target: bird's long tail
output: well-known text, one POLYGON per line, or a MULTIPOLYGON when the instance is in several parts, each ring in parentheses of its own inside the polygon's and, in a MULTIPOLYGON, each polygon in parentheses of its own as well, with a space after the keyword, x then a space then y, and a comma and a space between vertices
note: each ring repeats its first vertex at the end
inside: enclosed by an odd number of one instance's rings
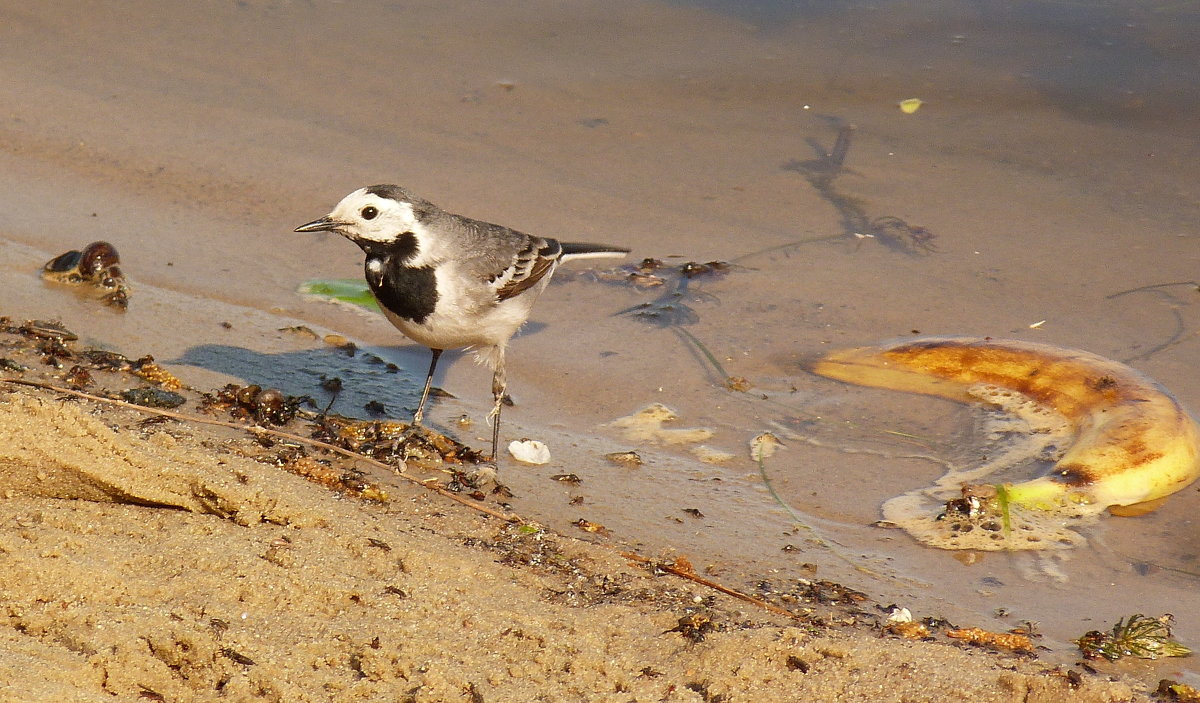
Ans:
POLYGON ((561 252, 559 259, 563 261, 585 259, 608 258, 622 258, 631 251, 627 248, 589 243, 560 242, 561 252))

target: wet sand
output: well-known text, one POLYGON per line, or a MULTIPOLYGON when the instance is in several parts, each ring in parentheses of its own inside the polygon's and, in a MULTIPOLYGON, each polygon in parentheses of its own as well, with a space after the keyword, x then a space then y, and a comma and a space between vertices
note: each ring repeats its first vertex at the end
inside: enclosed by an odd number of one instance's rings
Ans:
MULTIPOLYGON (((1141 286, 1193 280, 1199 259, 1195 88, 1184 69, 1197 53, 1194 15, 1173 11, 1036 3, 1014 10, 930 3, 793 16, 733 15, 652 3, 433 7, 301 5, 246 2, 219 7, 136 3, 105 11, 9 8, 0 53, 6 114, 0 128, 4 315, 60 319, 92 344, 157 358, 198 388, 254 382, 320 398, 322 376, 346 381, 335 409, 353 414, 375 398, 401 419, 411 409, 428 358, 381 319, 296 296, 304 279, 359 276, 358 250, 337 238, 293 235, 290 228, 324 214, 345 192, 373 182, 400 182, 453 211, 568 240, 613 242, 673 263, 719 259, 737 264, 724 276, 695 280, 679 302, 695 313, 685 330, 753 392, 731 393, 687 334, 616 312, 654 300, 663 291, 608 284, 584 271, 562 271, 511 348, 510 382, 518 406, 506 413, 506 436, 545 439, 555 458, 549 467, 504 467, 515 511, 566 535, 579 517, 605 525, 616 542, 656 555, 681 553, 737 588, 819 575, 927 615, 997 630, 1038 620, 1050 663, 1074 663, 1071 639, 1132 612, 1175 612, 1184 643, 1200 642, 1200 624, 1182 607, 1196 587, 1195 488, 1143 519, 1107 520, 1086 550, 1047 560, 994 554, 970 565, 873 526, 881 503, 987 451, 967 407, 812 379, 796 363, 811 353, 920 332, 1018 337, 1076 347, 1127 361, 1160 381, 1193 410, 1200 405, 1194 366, 1200 305, 1186 285, 1110 297, 1141 286), (136 290, 129 313, 117 316, 39 282, 36 270, 51 256, 102 237, 117 245, 136 290), (707 445, 734 458, 710 465, 685 447, 634 445, 607 424, 652 402, 669 404, 684 425, 712 428, 707 445), (776 425, 809 427, 821 417, 809 441, 792 441, 766 467, 782 502, 769 495, 745 448, 751 437, 776 425), (278 329, 299 323, 345 335, 404 370, 397 375, 278 329), (855 215, 899 218, 934 233, 932 253, 856 230, 855 215), (845 123, 856 126, 843 172, 823 191, 808 176, 845 123), (614 468, 602 455, 633 448, 648 458, 640 470, 614 468), (928 101, 912 116, 895 107, 910 96, 928 101), (922 437, 915 447, 888 431, 922 437), (575 472, 579 485, 549 480, 575 472)), ((82 605, 97 624, 117 611, 61 585, 126 577, 127 567, 94 556, 139 543, 147 559, 164 559, 164 532, 182 549, 197 533, 248 530, 220 517, 30 498, 13 502, 5 533, 13 540, 30 511, 65 512, 66 573, 33 584, 12 601, 82 605)), ((463 356, 449 357, 436 383, 456 395, 433 408, 434 424, 475 443, 487 408, 487 374, 463 356), (474 432, 457 429, 463 413, 475 419, 474 432)), ((311 538, 316 543, 373 529, 422 532, 403 515, 314 496, 314 510, 350 524, 311 538)), ((40 681, 35 668, 97 671, 70 637, 50 628, 27 645, 35 651, 12 667, 40 681)), ((172 620, 166 572, 150 570, 135 596, 110 601, 155 610, 131 629, 172 620)), ((1197 680, 1187 661, 1116 668, 1152 685, 1160 675, 1197 680)), ((288 629, 253 658, 280 666, 302 630, 288 629)), ((453 568, 520 580, 468 549, 453 568)), ((913 654, 944 677, 960 668, 953 649, 913 654)), ((335 578, 318 563, 351 564, 315 543, 308 579, 335 578)), ((243 542, 246 573, 269 583, 273 567, 243 542)), ((488 615, 479 590, 452 608, 488 615)), ((547 606, 525 593, 528 610, 493 617, 527 619, 547 606)), ((269 549, 268 524, 240 537, 269 549)), ((644 633, 674 626, 639 611, 644 633)), ((430 589, 455 581, 440 573, 421 580, 430 589)), ((331 616, 296 606, 306 623, 331 616)), ((882 677, 898 667, 885 661, 867 669, 882 677)), ((148 658, 110 675, 149 670, 148 658)), ((483 673, 490 659, 462 656, 483 673)), ((216 601, 238 596, 213 584, 216 601)), ((692 658, 707 642, 675 653, 692 658)))

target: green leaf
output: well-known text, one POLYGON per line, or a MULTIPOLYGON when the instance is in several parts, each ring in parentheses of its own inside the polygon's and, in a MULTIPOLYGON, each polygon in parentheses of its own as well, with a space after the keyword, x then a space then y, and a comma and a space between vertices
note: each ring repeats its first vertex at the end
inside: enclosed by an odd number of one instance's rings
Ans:
POLYGON ((318 279, 307 281, 301 285, 298 292, 303 295, 331 301, 350 304, 374 311, 380 311, 379 305, 370 291, 365 281, 361 279, 318 279))

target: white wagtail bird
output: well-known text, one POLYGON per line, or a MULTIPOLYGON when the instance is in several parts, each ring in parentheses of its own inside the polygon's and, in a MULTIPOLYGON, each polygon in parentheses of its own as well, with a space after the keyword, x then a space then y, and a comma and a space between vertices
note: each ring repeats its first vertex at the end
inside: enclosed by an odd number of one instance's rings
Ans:
POLYGON ((377 185, 350 192, 328 215, 296 228, 296 232, 334 231, 357 244, 365 254, 365 277, 385 316, 406 336, 431 349, 432 357, 421 398, 411 424, 420 427, 437 362, 444 349, 474 347, 478 360, 492 366, 494 406, 488 417, 492 424, 492 461, 497 461, 500 415, 506 392, 505 345, 528 318, 535 300, 546 287, 559 263, 569 259, 623 256, 629 249, 584 243, 563 243, 447 212, 395 185, 377 185))

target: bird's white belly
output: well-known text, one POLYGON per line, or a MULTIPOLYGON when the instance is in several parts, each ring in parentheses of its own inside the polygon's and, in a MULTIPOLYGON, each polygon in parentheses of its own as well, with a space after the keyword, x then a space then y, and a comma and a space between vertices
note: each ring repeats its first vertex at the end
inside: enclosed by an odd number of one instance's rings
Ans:
POLYGON ((519 296, 496 303, 479 300, 449 286, 439 276, 438 285, 439 298, 435 311, 419 323, 396 315, 384 308, 384 314, 399 330, 412 340, 430 348, 453 349, 468 347, 505 346, 508 340, 525 321, 533 304, 544 285, 543 283, 519 296))

